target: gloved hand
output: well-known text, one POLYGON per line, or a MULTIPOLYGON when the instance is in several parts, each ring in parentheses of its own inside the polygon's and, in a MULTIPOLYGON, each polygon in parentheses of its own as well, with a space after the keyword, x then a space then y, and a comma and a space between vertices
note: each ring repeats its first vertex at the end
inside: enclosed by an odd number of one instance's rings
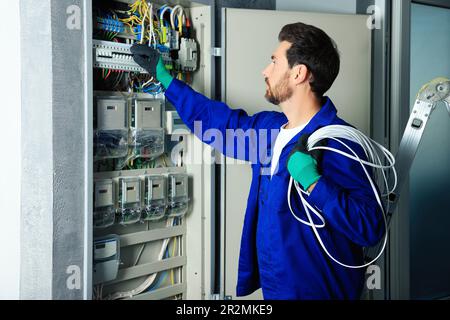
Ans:
MULTIPOLYGON (((310 135, 302 135, 297 143, 292 150, 287 161, 287 167, 289 172, 293 179, 299 183, 305 191, 309 189, 312 184, 316 183, 320 179, 321 175, 320 175, 317 167, 321 160, 322 151, 320 150, 308 151, 307 146, 307 142, 310 135)), ((322 145, 320 146, 326 145, 326 141, 322 139, 316 146, 322 145)))
POLYGON ((133 56, 134 61, 148 72, 151 76, 156 78, 157 80, 161 82, 163 86, 167 89, 170 85, 173 79, 173 78, 165 67, 160 54, 157 50, 146 45, 138 44, 134 44, 130 49, 133 56))

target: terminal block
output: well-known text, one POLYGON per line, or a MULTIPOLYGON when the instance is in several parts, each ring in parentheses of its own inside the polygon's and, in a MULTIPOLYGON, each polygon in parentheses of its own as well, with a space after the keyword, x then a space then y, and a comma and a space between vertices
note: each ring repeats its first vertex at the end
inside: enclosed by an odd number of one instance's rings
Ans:
POLYGON ((102 68, 116 70, 128 71, 142 73, 149 73, 141 67, 133 60, 133 56, 130 50, 131 46, 132 45, 106 41, 97 40, 93 40, 94 60, 94 67, 98 68, 102 68))

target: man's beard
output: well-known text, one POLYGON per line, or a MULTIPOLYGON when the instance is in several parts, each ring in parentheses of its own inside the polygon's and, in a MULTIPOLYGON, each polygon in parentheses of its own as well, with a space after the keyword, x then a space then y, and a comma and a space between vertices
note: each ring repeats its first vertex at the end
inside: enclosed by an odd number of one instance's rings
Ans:
POLYGON ((287 100, 292 97, 293 91, 289 86, 289 75, 287 72, 284 77, 277 83, 273 89, 270 86, 270 85, 267 78, 266 81, 268 88, 266 92, 265 97, 268 102, 273 104, 275 105, 279 105, 287 100))

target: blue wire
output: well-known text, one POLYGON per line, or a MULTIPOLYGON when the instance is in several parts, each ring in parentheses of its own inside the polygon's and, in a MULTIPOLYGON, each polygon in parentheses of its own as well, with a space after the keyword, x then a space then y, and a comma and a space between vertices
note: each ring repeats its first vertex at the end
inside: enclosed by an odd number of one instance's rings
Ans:
MULTIPOLYGON (((163 5, 158 11, 158 16, 160 16, 161 12, 167 5, 163 5)), ((168 21, 165 21, 164 20, 163 18, 163 24, 165 22, 165 25, 166 27, 170 27, 170 25, 168 21)), ((173 10, 169 8, 164 14, 166 14, 166 12, 169 12, 169 15, 172 11, 173 10)))

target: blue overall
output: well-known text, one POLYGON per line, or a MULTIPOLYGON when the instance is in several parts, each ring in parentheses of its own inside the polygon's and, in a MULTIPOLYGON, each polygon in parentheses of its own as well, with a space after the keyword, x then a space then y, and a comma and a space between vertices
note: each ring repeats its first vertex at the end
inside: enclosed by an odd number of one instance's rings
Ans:
MULTIPOLYGON (((307 126, 285 146, 280 157, 278 169, 274 175, 270 177, 270 165, 271 151, 280 127, 288 121, 284 114, 279 112, 260 112, 250 117, 244 110, 230 108, 224 103, 211 100, 196 92, 181 81, 174 80, 166 92, 166 97, 176 108, 182 120, 201 140, 228 156, 252 162, 252 181, 247 203, 240 250, 237 290, 237 296, 249 295, 261 287, 265 299, 359 299, 363 289, 365 269, 353 269, 342 267, 330 259, 320 246, 311 228, 299 222, 292 216, 287 203, 287 193, 290 176, 286 167, 288 155, 301 135, 313 132, 322 127, 334 124, 349 125, 338 117, 336 109, 329 98, 307 126), (227 129, 251 131, 244 139, 238 138, 227 129), (224 140, 206 132, 213 128, 222 135, 224 140), (196 132, 194 124, 201 120, 202 132, 196 132)), ((327 225, 318 231, 328 251, 338 260, 348 265, 364 265, 362 247, 375 245, 382 239, 385 230, 382 214, 366 176, 360 164, 334 152, 324 151, 320 168, 322 177, 306 200, 321 211, 327 225)), ((292 207, 298 218, 308 221, 298 195, 294 189, 291 194, 292 207)), ((366 159, 364 152, 360 146, 347 140, 343 140, 362 158, 366 159)), ((348 152, 341 144, 330 140, 328 146, 348 152)), ((316 224, 321 224, 317 218, 316 224)))

